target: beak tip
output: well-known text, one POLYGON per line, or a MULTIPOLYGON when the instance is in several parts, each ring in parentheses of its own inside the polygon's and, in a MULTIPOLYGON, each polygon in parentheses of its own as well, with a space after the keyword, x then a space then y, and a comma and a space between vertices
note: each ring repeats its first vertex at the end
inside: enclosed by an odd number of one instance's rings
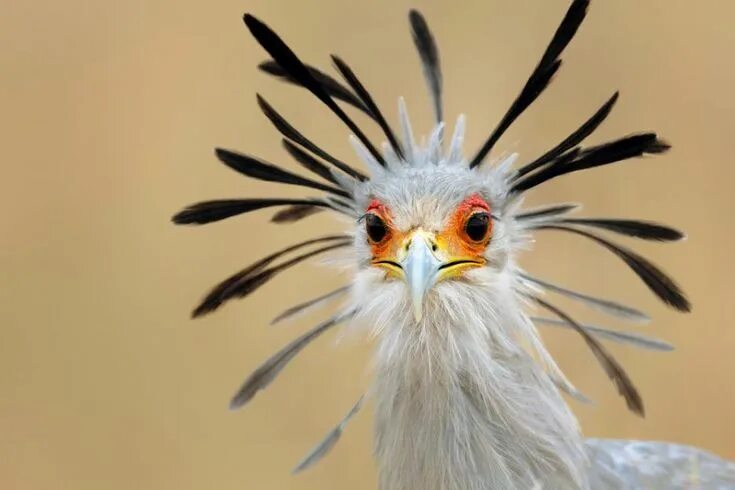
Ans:
POLYGON ((421 305, 419 304, 414 304, 413 312, 414 314, 414 318, 416 322, 420 322, 423 316, 423 310, 421 305))

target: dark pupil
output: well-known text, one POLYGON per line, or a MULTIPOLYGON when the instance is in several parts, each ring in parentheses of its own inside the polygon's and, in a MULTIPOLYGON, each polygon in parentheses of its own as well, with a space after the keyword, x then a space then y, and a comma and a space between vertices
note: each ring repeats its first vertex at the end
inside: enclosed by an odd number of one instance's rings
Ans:
POLYGON ((372 214, 368 214, 366 217, 366 230, 369 237, 372 241, 376 242, 380 242, 385 236, 387 232, 385 225, 381 218, 376 215, 372 214))
POLYGON ((466 226, 466 232, 470 239, 476 241, 480 241, 485 238, 488 229, 489 221, 489 215, 486 213, 478 213, 471 216, 468 220, 466 226))

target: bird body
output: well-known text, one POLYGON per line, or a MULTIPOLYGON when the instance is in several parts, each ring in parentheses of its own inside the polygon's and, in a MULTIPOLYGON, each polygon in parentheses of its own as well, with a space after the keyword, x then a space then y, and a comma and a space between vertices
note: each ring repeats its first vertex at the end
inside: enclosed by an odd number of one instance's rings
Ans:
POLYGON ((637 133, 601 144, 582 146, 582 142, 605 120, 618 98, 617 92, 577 129, 552 149, 517 168, 517 155, 491 159, 490 152, 505 130, 542 93, 559 68, 561 54, 586 15, 588 0, 574 0, 532 75, 486 142, 468 159, 464 154, 464 116, 458 118, 451 137, 446 139, 438 49, 424 18, 415 10, 409 16, 414 42, 420 54, 437 121, 425 143, 416 143, 405 102, 399 99, 400 138, 391 128, 362 82, 342 58, 331 57, 348 86, 302 61, 269 27, 247 13, 244 20, 251 33, 273 59, 259 65, 263 71, 309 90, 350 129, 353 146, 368 175, 329 154, 296 129, 260 95, 257 104, 284 138, 283 145, 296 162, 323 181, 312 180, 251 156, 218 148, 216 155, 226 166, 248 177, 319 190, 325 194, 317 198, 254 198, 205 201, 188 207, 173 217, 177 224, 202 224, 273 206, 288 206, 275 214, 272 221, 289 224, 326 209, 351 218, 356 224, 345 233, 311 238, 279 250, 237 272, 211 290, 192 315, 207 315, 229 300, 248 296, 280 273, 316 256, 340 254, 351 276, 349 284, 287 309, 273 321, 281 321, 341 297, 338 312, 285 346, 251 373, 231 401, 231 408, 239 408, 268 386, 299 352, 326 331, 341 324, 375 339, 373 384, 328 435, 295 468, 296 473, 316 463, 336 444, 348 422, 368 399, 375 407, 374 449, 381 490, 426 490, 687 488, 718 489, 735 488, 735 465, 692 448, 664 443, 585 440, 564 396, 586 401, 559 368, 543 343, 538 326, 568 327, 583 339, 633 414, 644 415, 643 400, 628 374, 601 342, 614 341, 652 350, 671 350, 670 344, 635 333, 582 324, 552 303, 545 293, 559 294, 630 323, 648 321, 648 316, 632 307, 569 289, 532 275, 521 268, 518 257, 531 249, 533 233, 551 231, 582 237, 614 254, 662 301, 678 311, 689 312, 690 304, 676 282, 649 260, 607 238, 606 233, 662 242, 678 241, 684 234, 670 227, 642 220, 569 217, 579 206, 563 203, 529 210, 523 207, 523 195, 537 186, 570 173, 664 152, 670 147, 654 133, 637 133), (379 151, 336 101, 365 113, 383 130, 387 141, 379 151))
MULTIPOLYGON (((520 337, 538 349, 544 348, 515 291, 517 284, 515 256, 518 249, 529 246, 517 224, 509 220, 494 224, 492 240, 485 254, 489 266, 468 271, 462 281, 439 281, 424 297, 422 318, 418 321, 412 312, 412 297, 400 281, 385 282, 382 271, 367 267, 357 274, 351 301, 358 311, 354 326, 369 325, 376 340, 375 375, 371 396, 375 405, 375 451, 382 490, 433 488, 444 489, 532 488, 535 482, 552 483, 559 489, 584 486, 586 457, 576 420, 552 382, 518 341, 520 337)), ((479 178, 462 157, 452 162, 441 156, 439 131, 435 131, 426 148, 414 147, 410 152, 416 159, 401 166, 387 158, 388 167, 395 166, 391 171, 377 174, 356 193, 358 205, 367 208, 369 200, 377 199, 392 210, 393 227, 439 234, 465 197, 482 193, 501 209, 507 192, 506 174, 513 157, 479 178)), ((356 243, 366 249, 357 253, 370 255, 368 241, 357 236, 356 243)), ((462 131, 456 132, 450 147, 455 147, 463 137, 462 131)), ((550 355, 544 350, 535 354, 550 361, 550 355)), ((402 135, 405 142, 414 139, 408 134, 402 135)))

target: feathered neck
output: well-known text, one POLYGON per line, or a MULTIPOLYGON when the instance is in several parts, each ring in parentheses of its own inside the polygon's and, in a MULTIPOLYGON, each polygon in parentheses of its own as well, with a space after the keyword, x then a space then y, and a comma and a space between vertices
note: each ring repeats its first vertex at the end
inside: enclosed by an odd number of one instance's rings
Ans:
POLYGON ((410 315, 401 313, 400 291, 394 291, 393 307, 382 311, 382 318, 373 317, 380 329, 375 362, 376 375, 372 396, 376 403, 375 453, 379 468, 380 490, 460 490, 544 488, 585 488, 585 456, 577 423, 551 379, 519 344, 519 332, 527 331, 523 318, 514 313, 521 310, 513 297, 469 301, 478 294, 476 285, 440 284, 428 300, 425 318, 417 324, 410 315))

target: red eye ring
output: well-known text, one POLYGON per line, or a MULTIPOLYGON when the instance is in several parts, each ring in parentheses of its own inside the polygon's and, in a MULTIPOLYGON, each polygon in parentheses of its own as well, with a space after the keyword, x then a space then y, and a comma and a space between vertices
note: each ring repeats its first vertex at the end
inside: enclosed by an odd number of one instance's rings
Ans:
POLYGON ((384 204, 377 199, 373 199, 368 206, 366 210, 366 214, 372 211, 382 212, 380 213, 385 212, 386 209, 384 204))
POLYGON ((492 232, 492 219, 490 206, 486 200, 477 193, 473 193, 458 205, 454 219, 456 233, 466 244, 469 247, 475 248, 484 246, 492 232))
POLYGON ((485 211, 490 212, 490 207, 487 201, 483 198, 477 193, 474 193, 468 197, 457 206, 457 211, 460 212, 465 213, 479 208, 485 211))

